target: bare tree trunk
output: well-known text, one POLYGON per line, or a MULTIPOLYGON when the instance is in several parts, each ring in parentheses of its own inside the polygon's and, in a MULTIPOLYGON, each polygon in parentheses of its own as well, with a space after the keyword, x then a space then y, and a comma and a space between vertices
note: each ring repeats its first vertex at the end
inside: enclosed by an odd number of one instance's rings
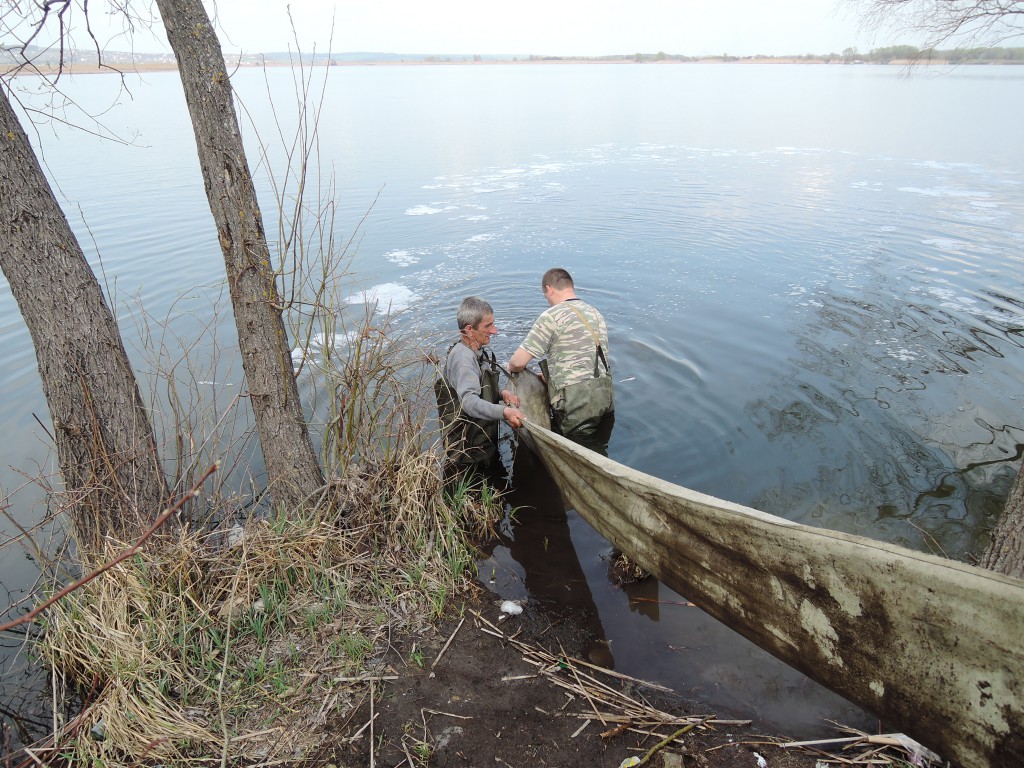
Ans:
POLYGON ((981 560, 981 566, 1018 579, 1024 579, 1024 463, 1023 463, 1008 497, 1006 505, 996 527, 992 532, 992 537, 989 545, 981 560))
POLYGON ((277 286, 253 182, 248 167, 233 101, 232 90, 217 35, 200 0, 156 0, 170 44, 175 53, 195 133, 199 157, 209 203, 216 224, 225 261, 243 363, 274 502, 292 509, 318 492, 323 485, 323 476, 312 444, 298 394, 277 286))
POLYGON ((147 408, 142 399, 118 330, 99 284, 54 195, 9 100, 6 88, 0 83, 0 263, 32 337, 42 383, 51 416, 60 468, 74 523, 86 538, 110 532, 123 537, 134 533, 154 519, 169 497, 147 408))

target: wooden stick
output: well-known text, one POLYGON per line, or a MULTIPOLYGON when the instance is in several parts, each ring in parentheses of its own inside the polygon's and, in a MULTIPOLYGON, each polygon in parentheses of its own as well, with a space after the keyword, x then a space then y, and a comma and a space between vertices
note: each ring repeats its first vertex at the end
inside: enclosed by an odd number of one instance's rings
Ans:
POLYGON ((593 721, 590 719, 586 719, 580 727, 572 734, 570 738, 575 738, 593 721))
MULTIPOLYGON (((569 670, 580 685, 581 689, 591 706, 596 716, 601 720, 601 716, 597 709, 596 705, 590 695, 585 686, 582 685, 576 670, 571 664, 566 664, 569 670)), ((559 646, 564 658, 568 658, 560 642, 559 646)), ((602 726, 607 726, 607 723, 602 720, 602 726)))
POLYGON ((674 733, 660 742, 649 750, 640 761, 638 765, 645 765, 655 753, 672 742, 680 736, 690 731, 696 727, 696 723, 692 723, 678 730, 674 733))
POLYGON ((375 768, 374 725, 374 721, 376 716, 374 713, 375 704, 374 699, 374 683, 372 679, 370 681, 370 738, 369 742, 370 754, 370 768, 375 768))
POLYGON ((431 665, 431 669, 433 669, 447 650, 450 645, 461 628, 465 620, 464 616, 441 650, 431 665))
POLYGON ((445 716, 459 719, 468 720, 475 719, 471 716, 466 716, 458 715, 441 711, 429 709, 423 709, 422 712, 427 712, 432 714, 445 716))

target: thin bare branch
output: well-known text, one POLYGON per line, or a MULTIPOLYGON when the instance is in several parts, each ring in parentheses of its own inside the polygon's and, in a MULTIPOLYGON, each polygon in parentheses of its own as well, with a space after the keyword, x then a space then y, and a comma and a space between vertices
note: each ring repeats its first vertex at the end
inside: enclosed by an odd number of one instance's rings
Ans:
POLYGON ((219 465, 213 464, 203 475, 196 484, 173 505, 160 514, 149 528, 127 549, 114 559, 105 563, 77 581, 67 586, 35 608, 17 619, 0 626, 0 632, 6 631, 12 628, 26 623, 32 620, 50 606, 91 581, 104 572, 112 568, 137 552, 146 541, 174 514, 179 511, 188 500, 198 495, 199 490, 208 478, 217 471, 219 465))

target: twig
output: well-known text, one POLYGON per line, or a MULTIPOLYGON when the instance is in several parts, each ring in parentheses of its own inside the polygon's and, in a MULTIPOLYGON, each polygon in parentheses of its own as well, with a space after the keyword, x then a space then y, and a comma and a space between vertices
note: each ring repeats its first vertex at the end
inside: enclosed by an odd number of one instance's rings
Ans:
POLYGON ((471 716, 466 716, 454 714, 436 710, 428 709, 423 709, 422 712, 427 712, 431 714, 440 715, 450 717, 458 719, 468 720, 475 719, 471 716))
MULTIPOLYGON (((373 720, 378 715, 372 715, 370 720, 362 726, 350 737, 348 739, 349 743, 356 741, 366 729, 372 725, 373 720)), ((371 709, 372 711, 372 704, 371 709)))
POLYGON ((635 597, 630 599, 630 602, 643 602, 661 604, 674 605, 686 607, 698 607, 694 603, 686 601, 678 601, 660 600, 649 598, 635 597))
POLYGON ((178 502, 159 515, 151 526, 137 539, 135 543, 114 559, 102 565, 94 571, 62 589, 56 594, 35 608, 20 617, 0 626, 0 632, 6 631, 32 620, 43 611, 64 597, 88 583, 106 571, 133 555, 167 519, 181 508, 187 500, 198 495, 199 489, 203 484, 219 467, 219 463, 215 462, 203 475, 189 491, 181 497, 178 502))
POLYGON ((464 616, 445 644, 431 665, 431 669, 433 669, 447 650, 450 645, 461 628, 465 620, 464 616))
POLYGON ((668 693, 676 693, 673 689, 654 683, 630 676, 577 659, 572 659, 573 663, 595 670, 614 678, 668 693))
POLYGON ((570 738, 575 738, 585 729, 589 726, 592 721, 591 719, 586 719, 580 727, 572 734, 571 734, 570 738))
MULTIPOLYGON (((405 755, 410 768, 415 768, 415 763, 403 739, 401 745, 403 751, 405 755)), ((400 768, 401 764, 400 765, 395 768, 400 768)))
POLYGON ((669 744, 680 736, 690 731, 696 727, 697 723, 691 723, 678 730, 671 735, 664 739, 649 750, 639 762, 638 765, 646 764, 655 753, 669 744))
POLYGON ((233 743, 243 741, 283 730, 282 726, 278 726, 261 731, 250 733, 248 733, 233 737, 229 740, 233 743))
POLYGON ((603 738, 612 738, 617 736, 626 731, 631 724, 632 720, 626 720, 626 721, 618 725, 613 728, 603 732, 599 735, 603 738))
POLYGON ((873 735, 865 734, 857 736, 783 743, 779 745, 783 748, 810 746, 818 746, 832 744, 844 744, 852 746, 857 742, 864 742, 874 744, 881 744, 889 746, 902 746, 903 742, 897 737, 903 734, 885 734, 873 735))
MULTIPOLYGON (((598 719, 601 720, 602 726, 607 726, 607 723, 603 720, 602 716, 598 711, 597 707, 586 688, 581 681, 575 667, 570 664, 566 664, 566 665, 573 675, 591 706, 598 719)), ((563 657, 568 658, 564 651, 564 649, 560 643, 559 647, 562 652, 563 657)))

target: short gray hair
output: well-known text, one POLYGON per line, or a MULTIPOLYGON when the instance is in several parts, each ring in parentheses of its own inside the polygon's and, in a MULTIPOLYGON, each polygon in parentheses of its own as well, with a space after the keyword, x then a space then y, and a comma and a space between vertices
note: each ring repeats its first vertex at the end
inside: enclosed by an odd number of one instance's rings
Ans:
POLYGON ((475 329, 487 315, 493 315, 493 310, 490 304, 481 298, 474 296, 466 297, 461 303, 457 315, 457 319, 458 327, 460 331, 468 325, 475 329))

